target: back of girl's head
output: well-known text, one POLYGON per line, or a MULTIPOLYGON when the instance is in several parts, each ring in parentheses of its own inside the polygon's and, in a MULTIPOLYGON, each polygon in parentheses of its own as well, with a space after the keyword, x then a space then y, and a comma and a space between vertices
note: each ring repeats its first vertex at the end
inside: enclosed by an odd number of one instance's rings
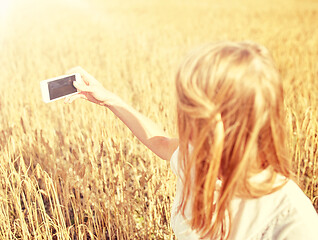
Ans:
POLYGON ((184 184, 183 201, 179 209, 183 212, 187 203, 191 204, 193 215, 190 225, 204 236, 214 236, 218 233, 225 237, 226 233, 224 226, 228 212, 230 200, 236 196, 246 198, 259 197, 274 191, 273 184, 278 173, 290 177, 290 164, 286 148, 286 136, 284 128, 283 91, 281 80, 270 55, 265 48, 254 43, 246 42, 235 43, 231 42, 222 42, 202 47, 189 55, 181 65, 176 78, 178 118, 180 145, 180 159, 184 174, 184 184), (268 172, 266 179, 259 183, 251 182, 251 177, 264 170, 268 172), (217 199, 213 193, 218 179, 222 181, 219 197, 217 199), (218 204, 212 204, 215 200, 218 204), (188 146, 192 146, 190 151, 188 146))

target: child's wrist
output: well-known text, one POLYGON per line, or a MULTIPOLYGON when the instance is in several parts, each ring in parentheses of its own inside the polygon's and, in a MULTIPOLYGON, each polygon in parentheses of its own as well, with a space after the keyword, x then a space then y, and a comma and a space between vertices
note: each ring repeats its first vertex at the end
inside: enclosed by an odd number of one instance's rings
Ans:
POLYGON ((119 107, 123 107, 125 104, 125 102, 119 97, 117 96, 109 100, 103 102, 102 105, 105 106, 111 110, 112 110, 119 107))

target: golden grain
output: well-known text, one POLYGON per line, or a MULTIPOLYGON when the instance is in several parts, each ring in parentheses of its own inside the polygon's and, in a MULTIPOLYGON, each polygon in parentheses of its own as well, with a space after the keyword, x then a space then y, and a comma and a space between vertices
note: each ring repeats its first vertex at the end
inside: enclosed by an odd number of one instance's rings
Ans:
POLYGON ((180 61, 188 51, 203 43, 222 40, 252 40, 266 46, 272 53, 284 82, 286 112, 288 117, 286 123, 291 139, 289 147, 294 166, 295 178, 318 211, 318 112, 318 87, 316 83, 318 71, 318 33, 314 23, 318 22, 318 3, 314 1, 280 0, 240 1, 228 0, 213 2, 206 0, 199 1, 139 0, 135 1, 69 0, 44 1, 36 0, 23 1, 13 0, 11 9, 0 28, 0 90, 0 220, 0 239, 175 239, 169 225, 175 178, 169 168, 169 163, 160 160, 136 140, 129 131, 110 111, 83 101, 65 105, 61 101, 48 104, 42 103, 39 86, 40 80, 64 74, 66 70, 77 65, 84 67, 110 90, 118 94, 126 101, 158 123, 171 135, 176 136, 176 112, 175 108, 174 75, 180 61))

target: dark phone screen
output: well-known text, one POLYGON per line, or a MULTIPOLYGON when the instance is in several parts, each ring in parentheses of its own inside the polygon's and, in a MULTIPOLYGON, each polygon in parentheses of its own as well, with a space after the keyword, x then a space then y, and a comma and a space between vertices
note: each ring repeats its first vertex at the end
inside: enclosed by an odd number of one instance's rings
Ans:
POLYGON ((73 81, 75 81, 75 75, 71 76, 49 82, 48 85, 50 100, 52 100, 69 94, 77 92, 77 90, 73 85, 73 81))

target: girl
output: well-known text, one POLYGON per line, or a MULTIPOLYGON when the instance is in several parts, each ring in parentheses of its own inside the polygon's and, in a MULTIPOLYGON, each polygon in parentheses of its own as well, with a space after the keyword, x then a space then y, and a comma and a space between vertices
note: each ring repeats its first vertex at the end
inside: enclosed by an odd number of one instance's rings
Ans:
POLYGON ((237 239, 241 240, 254 239, 318 239, 318 216, 310 201, 296 184, 291 179, 291 167, 284 124, 283 90, 279 75, 268 52, 264 47, 248 42, 222 42, 202 47, 188 56, 181 65, 176 77, 178 123, 179 139, 170 138, 152 122, 124 102, 116 95, 104 89, 99 82, 81 68, 75 68, 70 72, 79 72, 84 80, 83 84, 73 83, 80 93, 67 98, 65 102, 71 102, 80 97, 107 107, 129 127, 139 140, 162 159, 170 160, 172 169, 178 177, 175 200, 172 209, 171 225, 178 239, 237 239))

